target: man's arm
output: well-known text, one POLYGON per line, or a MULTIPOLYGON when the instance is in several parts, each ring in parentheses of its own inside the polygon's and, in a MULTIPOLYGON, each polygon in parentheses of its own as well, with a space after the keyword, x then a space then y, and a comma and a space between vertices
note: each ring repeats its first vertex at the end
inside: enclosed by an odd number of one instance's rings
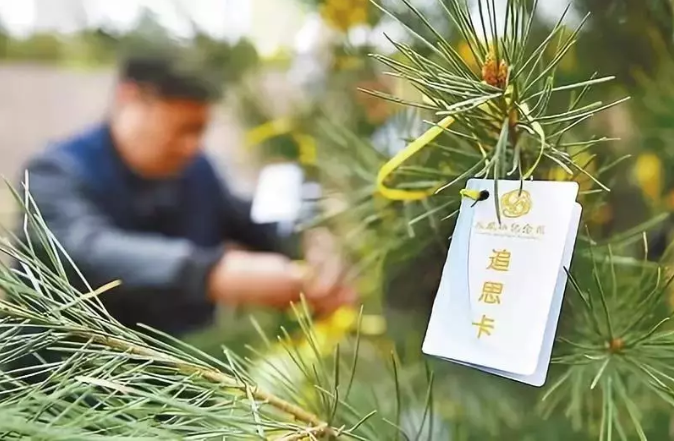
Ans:
POLYGON ((116 228, 94 204, 73 167, 62 157, 43 157, 31 163, 28 168, 30 194, 35 201, 47 225, 92 286, 98 286, 119 278, 128 289, 153 291, 166 290, 178 292, 187 297, 196 296, 204 299, 207 290, 206 282, 209 271, 222 255, 222 249, 204 249, 196 247, 188 241, 150 234, 129 232, 116 228))
POLYGON ((271 252, 287 254, 288 250, 284 249, 281 236, 279 235, 278 224, 257 224, 253 222, 250 216, 251 208, 252 204, 245 200, 229 194, 225 202, 226 208, 226 216, 229 218, 231 231, 229 233, 235 240, 253 251, 271 252))
POLYGON ((225 238, 239 243, 252 251, 269 252, 288 254, 289 250, 285 249, 281 236, 279 235, 278 224, 256 224, 251 217, 252 203, 233 194, 225 182, 211 166, 211 173, 219 188, 221 204, 221 214, 225 238))

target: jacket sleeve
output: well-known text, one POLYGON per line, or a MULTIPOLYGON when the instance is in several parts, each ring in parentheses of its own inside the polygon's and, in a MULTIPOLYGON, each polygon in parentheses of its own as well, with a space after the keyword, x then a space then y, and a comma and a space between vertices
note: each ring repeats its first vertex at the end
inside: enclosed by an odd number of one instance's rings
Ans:
POLYGON ((197 247, 185 240, 170 238, 158 235, 125 231, 114 226, 103 212, 99 210, 74 169, 67 161, 59 157, 42 157, 28 165, 29 191, 48 227, 91 285, 95 287, 119 279, 125 287, 136 292, 174 291, 183 296, 205 298, 207 274, 222 254, 222 248, 205 249, 197 247))
POLYGON ((254 251, 283 253, 287 252, 278 233, 278 224, 257 224, 253 222, 250 216, 251 204, 249 201, 230 195, 226 201, 227 214, 230 221, 231 235, 232 240, 241 244, 254 251))

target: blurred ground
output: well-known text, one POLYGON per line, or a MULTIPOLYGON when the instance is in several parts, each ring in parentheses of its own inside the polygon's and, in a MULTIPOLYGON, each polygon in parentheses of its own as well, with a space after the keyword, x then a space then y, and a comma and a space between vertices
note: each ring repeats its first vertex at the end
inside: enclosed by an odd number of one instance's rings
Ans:
MULTIPOLYGON (((114 81, 114 72, 110 70, 73 70, 51 66, 24 64, 0 65, 0 176, 10 180, 14 185, 18 184, 22 165, 30 155, 44 148, 49 141, 67 136, 98 121, 105 114, 114 81)), ((242 135, 234 116, 224 105, 215 112, 213 123, 207 136, 205 144, 228 176, 239 193, 250 193, 255 173, 240 148, 242 135)), ((4 183, 0 188, 0 225, 11 226, 15 219, 15 207, 4 183)))

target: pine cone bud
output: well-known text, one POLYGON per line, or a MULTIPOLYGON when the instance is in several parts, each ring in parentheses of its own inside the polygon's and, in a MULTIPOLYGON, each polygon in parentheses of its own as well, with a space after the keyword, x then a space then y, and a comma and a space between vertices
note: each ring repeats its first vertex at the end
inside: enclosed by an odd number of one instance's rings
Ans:
POLYGON ((613 353, 617 353, 621 352, 624 348, 625 344, 624 340, 621 338, 616 337, 609 342, 608 341, 608 346, 609 352, 613 353))
POLYGON ((505 60, 500 60, 499 64, 493 51, 490 51, 482 68, 482 79, 489 85, 503 89, 507 78, 508 66, 505 60))

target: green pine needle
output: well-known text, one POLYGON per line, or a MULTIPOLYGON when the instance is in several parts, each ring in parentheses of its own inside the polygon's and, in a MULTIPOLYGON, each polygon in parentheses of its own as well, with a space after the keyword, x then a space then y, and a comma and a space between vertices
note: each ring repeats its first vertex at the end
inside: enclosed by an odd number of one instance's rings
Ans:
MULTIPOLYGON (((598 102, 580 106, 580 100, 590 89, 613 79, 609 77, 595 78, 564 85, 554 86, 555 69, 576 42, 585 17, 577 29, 567 33, 562 24, 565 12, 546 38, 532 50, 530 45, 533 17, 536 5, 531 9, 524 0, 507 0, 504 33, 496 38, 496 0, 487 0, 485 8, 480 1, 480 27, 474 28, 466 0, 451 0, 438 2, 479 63, 480 72, 474 71, 452 46, 413 5, 403 1, 435 39, 428 40, 408 27, 410 31, 433 55, 427 56, 408 45, 393 42, 404 62, 387 56, 372 55, 392 70, 388 74, 405 80, 427 98, 427 102, 415 103, 374 91, 368 91, 373 95, 413 107, 431 110, 437 119, 450 115, 456 118, 456 127, 451 127, 452 136, 446 136, 439 144, 452 147, 457 136, 471 141, 463 148, 475 152, 484 150, 486 167, 480 175, 497 180, 510 178, 523 179, 547 177, 547 171, 560 166, 571 175, 584 174, 605 190, 609 189, 572 157, 570 148, 563 140, 568 131, 600 112, 625 102, 624 98, 606 104, 598 102), (552 105, 560 94, 567 94, 581 91, 566 107, 560 109, 552 105), (503 120, 509 120, 507 143, 501 148, 497 148, 503 120), (501 167, 506 163, 514 165, 507 173, 502 173, 501 167)), ((423 188, 426 183, 398 183, 398 188, 423 188)), ((384 12, 403 24, 403 20, 379 6, 384 12)), ((458 182, 442 187, 452 189, 458 182)), ((574 144, 589 142, 578 140, 574 144)))

